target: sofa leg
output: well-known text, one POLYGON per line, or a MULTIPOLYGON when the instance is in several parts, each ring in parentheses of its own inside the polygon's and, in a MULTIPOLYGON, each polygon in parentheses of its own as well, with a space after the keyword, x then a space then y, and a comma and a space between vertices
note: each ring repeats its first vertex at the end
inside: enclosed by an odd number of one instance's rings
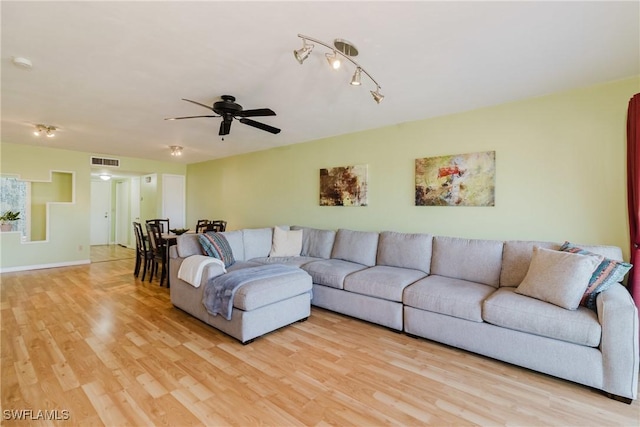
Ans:
POLYGON ((243 345, 247 345, 253 342, 254 342, 255 338, 253 339, 252 339, 242 342, 243 345))
POLYGON ((609 398, 623 403, 630 404, 634 401, 633 400, 629 398, 624 397, 610 393, 606 393, 605 391, 605 395, 609 398))
POLYGON ((309 317, 305 317, 305 318, 299 320, 296 322, 301 323, 307 321, 309 317))
POLYGON ((628 397, 618 396, 617 394, 609 393, 605 392, 604 394, 610 399, 616 400, 619 402, 625 403, 630 406, 633 401, 633 399, 629 399, 628 397))
POLYGON ((410 333, 404 332, 408 337, 416 339, 420 339, 421 337, 410 333))

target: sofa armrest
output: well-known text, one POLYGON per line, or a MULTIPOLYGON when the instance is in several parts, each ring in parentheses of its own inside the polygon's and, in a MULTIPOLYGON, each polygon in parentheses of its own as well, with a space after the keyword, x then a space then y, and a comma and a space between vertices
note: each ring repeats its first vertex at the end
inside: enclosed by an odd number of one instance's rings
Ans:
MULTIPOLYGON (((209 280, 213 278, 221 275, 225 273, 224 268, 219 264, 212 263, 207 265, 203 268, 201 281, 200 282, 200 286, 204 286, 209 280)), ((170 255, 170 260, 169 258, 170 266, 169 270, 170 276, 170 285, 177 282, 188 283, 178 278, 178 272, 185 258, 170 255)))
POLYGON ((638 311, 628 291, 620 284, 615 284, 606 291, 599 294, 596 301, 597 305, 598 318, 602 328, 602 336, 600 346, 603 359, 603 390, 612 394, 632 399, 637 399, 638 379, 638 370, 640 361, 639 352, 639 326, 638 311))

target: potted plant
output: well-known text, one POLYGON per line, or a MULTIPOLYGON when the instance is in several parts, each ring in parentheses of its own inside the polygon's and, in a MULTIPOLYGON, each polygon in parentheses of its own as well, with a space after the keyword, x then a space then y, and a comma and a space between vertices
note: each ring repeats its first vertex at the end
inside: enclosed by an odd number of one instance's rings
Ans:
POLYGON ((13 222, 20 219, 20 212, 16 211, 16 212, 9 210, 0 216, 0 231, 12 231, 13 227, 13 222))

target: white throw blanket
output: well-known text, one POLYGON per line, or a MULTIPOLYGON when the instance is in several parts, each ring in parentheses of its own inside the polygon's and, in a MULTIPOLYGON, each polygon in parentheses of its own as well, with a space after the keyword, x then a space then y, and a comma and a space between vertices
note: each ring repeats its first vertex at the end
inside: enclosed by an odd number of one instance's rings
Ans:
POLYGON ((204 268, 207 265, 213 263, 219 264, 222 268, 223 273, 226 273, 225 265, 222 261, 216 258, 202 255, 194 255, 185 258, 180 267, 178 273, 178 278, 192 285, 196 288, 200 286, 201 281, 204 268))

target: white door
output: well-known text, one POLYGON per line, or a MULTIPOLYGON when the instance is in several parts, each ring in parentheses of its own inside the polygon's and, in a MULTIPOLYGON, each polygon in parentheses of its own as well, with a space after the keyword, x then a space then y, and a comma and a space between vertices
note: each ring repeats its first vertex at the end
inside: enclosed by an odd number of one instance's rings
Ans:
POLYGON ((140 205, 140 177, 133 177, 130 181, 131 185, 130 190, 130 222, 140 222, 140 214, 141 210, 140 205))
POLYGON ((185 185, 185 177, 182 175, 174 175, 162 174, 162 218, 169 218, 171 228, 185 228, 185 194, 186 190, 185 185))
POLYGON ((104 245, 109 244, 111 224, 110 220, 111 204, 111 182, 107 181, 91 181, 91 218, 90 245, 104 245))
POLYGON ((116 225, 115 229, 116 233, 116 244, 127 247, 129 246, 129 230, 132 225, 129 219, 129 207, 130 203, 129 198, 129 181, 120 181, 116 183, 116 225))

